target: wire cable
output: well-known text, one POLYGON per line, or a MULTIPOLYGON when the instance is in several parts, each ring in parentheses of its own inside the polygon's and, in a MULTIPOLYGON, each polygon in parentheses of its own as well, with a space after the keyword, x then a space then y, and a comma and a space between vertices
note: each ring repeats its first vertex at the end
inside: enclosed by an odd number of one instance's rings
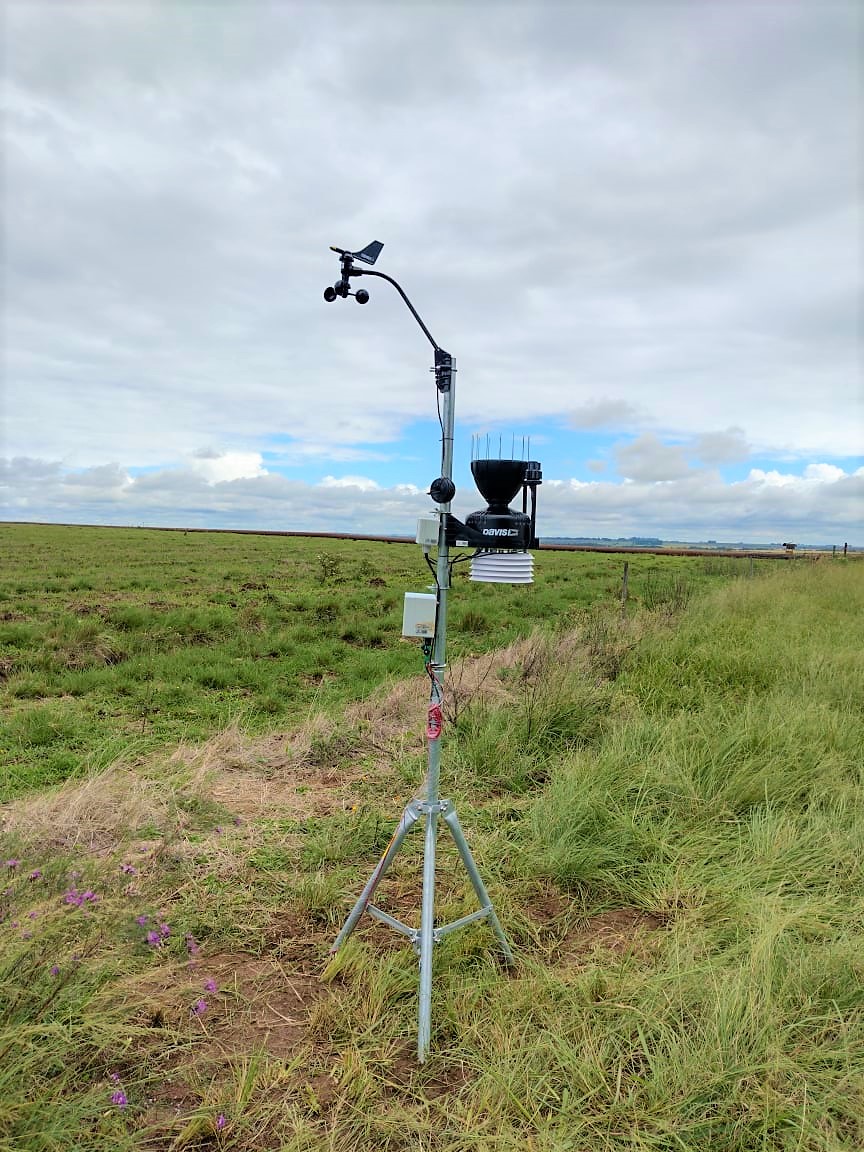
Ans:
POLYGON ((452 574, 454 565, 461 562, 472 560, 479 554, 480 550, 478 549, 471 553, 460 553, 451 560, 449 564, 449 577, 452 581, 452 574))
POLYGON ((440 470, 443 474, 445 452, 445 433, 440 400, 441 394, 436 385, 436 405, 438 418, 442 436, 441 443, 441 466, 440 470))
POLYGON ((437 570, 433 564, 427 552, 424 552, 424 557, 428 567, 432 573, 435 583, 436 588, 440 591, 440 587, 438 583, 437 570))

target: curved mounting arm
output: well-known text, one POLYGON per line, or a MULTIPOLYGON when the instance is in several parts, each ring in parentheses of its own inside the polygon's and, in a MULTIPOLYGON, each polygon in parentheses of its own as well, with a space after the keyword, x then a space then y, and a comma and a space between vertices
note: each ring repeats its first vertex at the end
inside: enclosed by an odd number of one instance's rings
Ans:
MULTIPOLYGON (((440 393, 447 393, 451 391, 455 371, 451 355, 437 343, 397 280, 383 273, 354 266, 355 257, 361 259, 366 263, 374 263, 383 246, 377 241, 357 253, 334 247, 330 249, 340 255, 341 277, 336 284, 324 290, 324 299, 331 303, 338 297, 355 296, 359 303, 367 303, 369 293, 362 289, 355 293, 349 290, 350 277, 367 275, 377 277, 390 283, 398 292, 435 351, 435 362, 434 366, 436 385, 440 393)), ((449 478, 449 471, 442 474, 449 478)), ((444 440, 449 440, 445 431, 444 440)))
POLYGON ((345 271, 346 276, 357 276, 364 275, 373 276, 383 279, 395 287, 411 312, 420 327, 435 350, 440 352, 440 348, 404 291, 396 280, 381 272, 349 266, 345 271))

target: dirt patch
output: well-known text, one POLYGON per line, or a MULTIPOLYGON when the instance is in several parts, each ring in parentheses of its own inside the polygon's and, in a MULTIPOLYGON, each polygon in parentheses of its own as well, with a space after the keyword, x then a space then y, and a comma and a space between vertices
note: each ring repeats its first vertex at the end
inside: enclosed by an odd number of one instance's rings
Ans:
MULTIPOLYGON (((151 1129, 157 1132, 171 1132, 175 1124, 200 1103, 200 1094, 181 1082, 167 1080, 147 1092, 146 1105, 140 1118, 140 1128, 151 1129)), ((166 1139, 166 1147, 170 1143, 166 1139)))
POLYGON ((309 1088, 320 1110, 326 1110, 333 1104, 338 1092, 337 1082, 327 1073, 319 1073, 311 1077, 307 1082, 309 1088))
POLYGON ((555 888, 547 887, 532 893, 527 903, 528 910, 533 920, 544 927, 551 926, 560 921, 572 912, 572 902, 568 900, 555 888))
MULTIPOLYGON (((212 1121, 193 1119, 214 1084, 232 1084, 243 1061, 256 1052, 285 1063, 310 1050, 309 1016, 321 996, 329 993, 318 974, 325 949, 321 940, 294 936, 288 940, 292 957, 259 956, 232 950, 200 956, 183 966, 167 964, 127 983, 128 998, 137 1006, 138 1023, 146 1031, 143 1046, 151 1045, 161 1074, 147 1091, 140 1127, 159 1141, 153 1147, 174 1148, 174 1140, 191 1118, 202 1126, 198 1136, 211 1136, 212 1121), (166 1035, 179 1045, 165 1058, 163 1048, 166 1035)), ((291 1082, 303 1086, 322 1111, 330 1107, 339 1091, 336 1081, 322 1071, 311 1075, 302 1066, 291 1082)), ((282 925, 289 933, 298 930, 292 920, 282 925)))
POLYGON ((634 907, 626 907, 599 913, 577 925, 567 934, 560 947, 562 959, 573 961, 583 960, 599 948, 620 955, 631 953, 641 954, 650 947, 650 937, 662 927, 662 921, 655 915, 634 907))
POLYGON ((308 922, 297 910, 287 910, 275 917, 262 933, 262 944, 268 954, 293 971, 313 977, 322 972, 336 931, 310 929, 308 922))
POLYGON ((454 1063, 438 1069, 432 1073, 422 1065, 418 1064, 415 1044, 411 1042, 404 1045, 395 1052, 385 1078, 385 1094, 392 1096, 404 1096, 404 1089, 412 1090, 429 1100, 456 1093, 473 1078, 470 1070, 463 1065, 454 1063))
POLYGON ((207 972, 220 989, 220 995, 229 1001, 224 1015, 214 1014, 207 1022, 208 1035, 221 1056, 231 1056, 259 1048, 278 1058, 290 1059, 306 1039, 308 1013, 325 989, 318 976, 305 971, 298 971, 271 958, 253 958, 241 953, 225 953, 208 959, 207 972))
MULTIPOLYGON (((184 1028, 205 1041, 197 1047, 201 1058, 219 1063, 258 1050, 281 1059, 289 1059, 306 1040, 308 1013, 326 989, 312 965, 233 951, 204 956, 180 969, 168 966, 136 985, 135 994, 139 1002, 138 1015, 142 1024, 158 1033, 162 1028, 184 1028)), ((153 1094, 154 1103, 165 1097, 153 1094)), ((189 1090, 182 1088, 184 1099, 189 1090)))

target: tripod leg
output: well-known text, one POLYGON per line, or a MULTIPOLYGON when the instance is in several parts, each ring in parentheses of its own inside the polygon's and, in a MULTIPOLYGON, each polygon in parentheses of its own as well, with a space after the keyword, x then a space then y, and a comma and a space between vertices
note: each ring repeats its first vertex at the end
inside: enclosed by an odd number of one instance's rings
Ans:
POLYGON ((429 1051, 431 1032, 431 1006, 434 935, 434 910, 435 866, 438 804, 430 804, 427 809, 426 816, 420 937, 420 978, 418 1028, 418 1062, 423 1063, 429 1051))
POLYGON ((347 940, 370 901, 380 881, 384 878, 406 835, 420 817, 420 813, 411 803, 406 807, 391 841, 363 890, 330 950, 331 955, 335 954, 343 943, 347 940))
POLYGON ((498 919, 495 911, 461 828, 455 808, 449 805, 447 810, 443 812, 443 817, 450 830, 481 906, 490 908, 487 917, 501 948, 505 963, 509 966, 515 966, 515 960, 510 945, 498 919))

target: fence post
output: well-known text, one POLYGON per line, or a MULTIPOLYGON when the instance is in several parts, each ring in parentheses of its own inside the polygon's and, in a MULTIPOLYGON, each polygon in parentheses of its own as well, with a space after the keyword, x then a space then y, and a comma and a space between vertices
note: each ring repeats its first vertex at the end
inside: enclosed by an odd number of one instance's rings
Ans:
POLYGON ((628 597, 629 563, 630 562, 625 560, 624 563, 622 584, 621 597, 621 609, 622 617, 626 612, 626 605, 628 597))
POLYGON ((749 576, 752 578, 754 574, 754 558, 751 556, 749 559, 749 576))

